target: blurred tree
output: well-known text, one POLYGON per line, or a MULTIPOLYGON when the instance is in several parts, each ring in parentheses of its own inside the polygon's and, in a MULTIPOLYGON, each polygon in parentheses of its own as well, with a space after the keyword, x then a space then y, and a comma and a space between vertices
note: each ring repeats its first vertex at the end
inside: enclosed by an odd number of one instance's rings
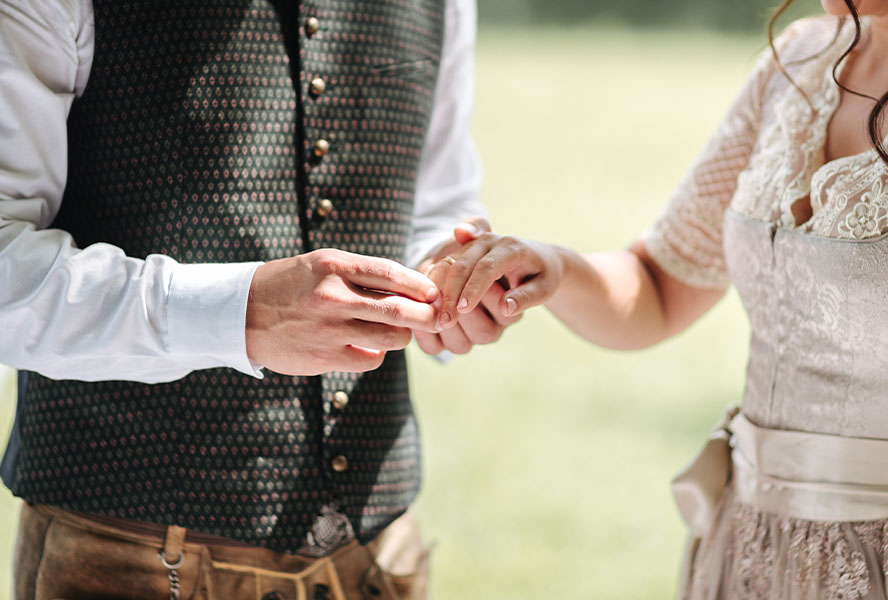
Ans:
MULTIPOLYGON (((479 14, 482 24, 559 24, 601 21, 621 22, 633 25, 681 27, 711 27, 721 29, 733 29, 760 30, 767 21, 776 4, 774 0, 746 0, 738 3, 725 0, 479 0, 479 14)), ((798 0, 786 17, 786 23, 792 18, 817 12, 820 4, 815 0, 798 0)))

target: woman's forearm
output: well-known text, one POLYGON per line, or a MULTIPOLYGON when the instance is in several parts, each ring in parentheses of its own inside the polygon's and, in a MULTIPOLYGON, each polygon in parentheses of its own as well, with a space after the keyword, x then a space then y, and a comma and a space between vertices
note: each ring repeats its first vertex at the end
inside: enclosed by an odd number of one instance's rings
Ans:
MULTIPOLYGON (((508 290, 502 297, 498 309, 503 317, 512 318, 535 305, 544 304, 575 332, 593 343, 615 349, 636 349, 650 346, 679 332, 714 305, 724 292, 690 287, 666 273, 646 253, 643 243, 638 242, 629 250, 582 255, 557 245, 495 234, 487 232, 465 243, 436 264, 432 276, 442 290, 441 314, 458 315, 473 311, 487 291, 499 281, 506 282, 508 290)), ((442 329, 453 326, 455 321, 451 318, 438 321, 442 329)))
POLYGON ((544 305, 574 332, 595 344, 614 349, 627 350, 648 347, 676 334, 695 320, 718 301, 724 292, 693 288, 676 280, 663 271, 648 257, 640 243, 631 249, 582 255, 564 248, 556 249, 564 266, 564 273, 556 292, 544 305))

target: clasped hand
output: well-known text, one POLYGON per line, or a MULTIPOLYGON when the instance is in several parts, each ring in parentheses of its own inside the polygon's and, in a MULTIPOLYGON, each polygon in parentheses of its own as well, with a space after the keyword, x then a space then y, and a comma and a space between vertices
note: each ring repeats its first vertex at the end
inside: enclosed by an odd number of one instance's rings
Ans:
POLYGON ((438 252, 435 261, 424 270, 441 291, 437 333, 415 332, 418 344, 427 352, 435 353, 445 349, 459 353, 467 351, 474 344, 489 343, 499 338, 504 328, 518 320, 524 311, 549 299, 556 291, 564 273, 564 266, 556 246, 493 234, 484 219, 474 218, 465 221, 455 229, 454 243, 438 252))
POLYGON ((506 327, 519 319, 521 311, 551 295, 552 280, 557 286, 557 265, 540 250, 518 240, 491 234, 486 221, 480 217, 468 219, 455 229, 454 238, 415 271, 390 260, 327 249, 266 263, 258 268, 252 280, 246 316, 246 350, 252 360, 276 372, 293 375, 313 375, 333 371, 367 371, 380 367, 387 351, 405 348, 413 336, 425 352, 436 354, 444 350, 465 354, 474 345, 495 342, 506 327))

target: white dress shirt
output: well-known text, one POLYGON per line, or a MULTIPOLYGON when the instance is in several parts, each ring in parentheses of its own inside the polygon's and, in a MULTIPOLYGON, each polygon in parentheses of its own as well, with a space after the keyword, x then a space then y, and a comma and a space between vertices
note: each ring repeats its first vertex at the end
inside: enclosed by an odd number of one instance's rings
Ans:
MULTIPOLYGON (((59 379, 98 380, 131 380, 149 383, 175 380, 198 368, 229 367, 260 377, 260 367, 246 357, 245 316, 250 282, 259 263, 182 265, 167 256, 153 255, 144 260, 126 256, 119 248, 101 242, 80 250, 67 232, 48 228, 59 210, 67 176, 67 117, 73 101, 86 90, 93 53, 94 27, 91 0, 0 0, 0 341, 0 363, 59 379)), ((407 245, 407 265, 416 266, 432 249, 451 235, 452 227, 465 216, 485 213, 478 200, 481 177, 480 162, 469 132, 473 99, 476 11, 475 0, 446 0, 444 47, 435 102, 419 172, 412 231, 407 245)))

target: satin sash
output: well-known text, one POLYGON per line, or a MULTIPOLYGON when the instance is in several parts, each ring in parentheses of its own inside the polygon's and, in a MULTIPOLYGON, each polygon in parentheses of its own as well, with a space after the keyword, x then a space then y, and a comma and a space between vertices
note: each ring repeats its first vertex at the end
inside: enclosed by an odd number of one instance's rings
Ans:
POLYGON ((690 534, 681 579, 680 598, 687 587, 700 541, 709 532, 716 520, 728 484, 732 482, 735 494, 740 501, 770 513, 805 520, 843 522, 888 519, 888 440, 856 438, 792 431, 769 429, 756 426, 735 408, 729 411, 722 426, 710 435, 702 450, 672 481, 672 492, 690 534))
POLYGON ((732 480, 739 500, 768 512, 794 518, 819 521, 858 521, 888 518, 888 440, 868 439, 761 428, 751 423, 744 415, 737 413, 731 417, 727 425, 712 434, 700 454, 673 479, 672 490, 680 510, 693 535, 705 536, 715 519, 725 487, 732 480))

